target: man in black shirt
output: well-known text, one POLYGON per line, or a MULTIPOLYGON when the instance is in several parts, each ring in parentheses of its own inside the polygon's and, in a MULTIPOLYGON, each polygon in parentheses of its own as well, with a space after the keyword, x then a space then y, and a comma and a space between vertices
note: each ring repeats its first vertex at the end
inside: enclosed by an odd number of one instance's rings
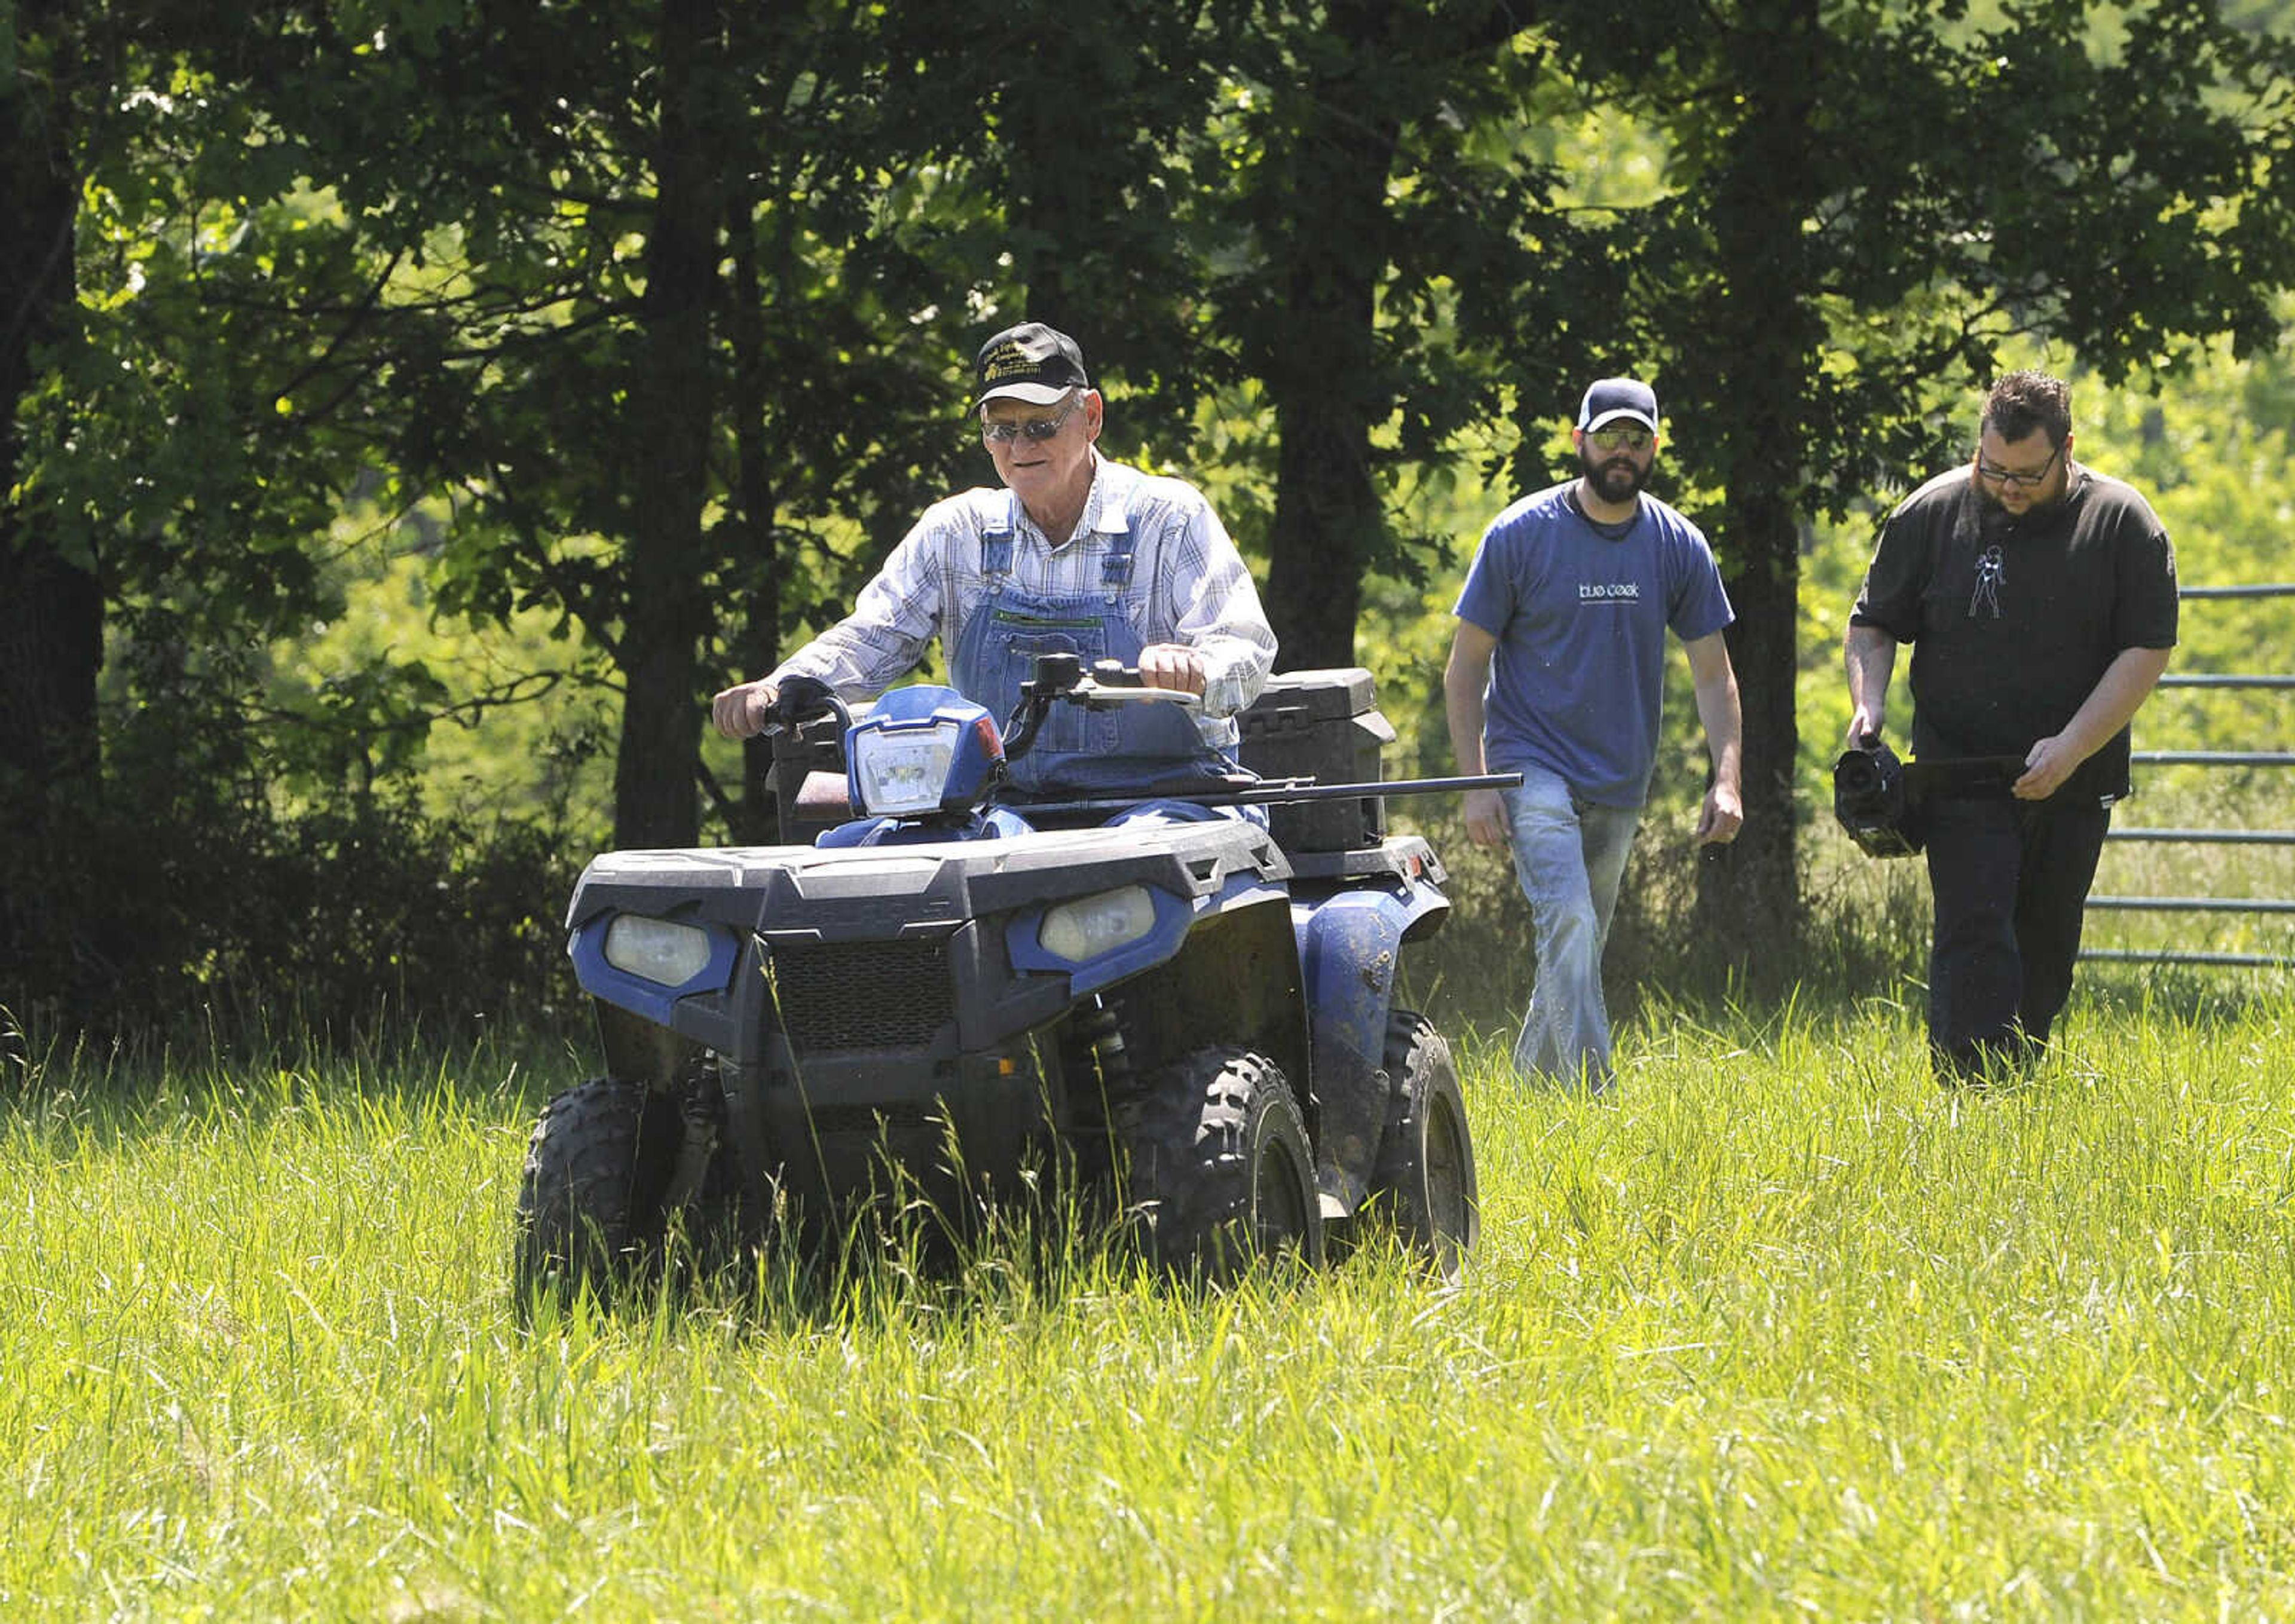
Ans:
POLYGON ((1913 751, 1922 762, 2008 755, 2024 763, 2013 783, 1988 794, 1977 784, 1930 796, 1919 813, 1935 907, 1928 1020, 1932 1057, 1941 1081, 1973 1081, 2031 1064, 2069 997, 2083 912, 2114 800, 2128 793, 2129 722, 2164 671, 2177 632, 2177 599, 2172 544, 2144 500, 2128 486, 2074 462, 2069 391, 2062 381, 2031 371, 2002 377, 1985 400, 1974 465, 1934 477, 1907 499, 1886 520, 1845 636, 1852 745, 1878 739, 1899 644, 1912 643, 1913 751))

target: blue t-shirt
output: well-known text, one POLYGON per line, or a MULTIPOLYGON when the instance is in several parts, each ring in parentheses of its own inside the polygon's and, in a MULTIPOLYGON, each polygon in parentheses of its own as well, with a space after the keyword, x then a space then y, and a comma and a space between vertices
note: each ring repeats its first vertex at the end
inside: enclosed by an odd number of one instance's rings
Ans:
POLYGON ((1641 805, 1655 761, 1662 698, 1666 630, 1687 642, 1719 632, 1734 619, 1710 545, 1698 528, 1669 506, 1644 493, 1636 517, 1614 540, 1576 508, 1573 481, 1523 497, 1493 519, 1478 546, 1453 613, 1498 639, 1486 698, 1485 755, 1491 771, 1540 767, 1561 776, 1581 797, 1605 806, 1641 805))

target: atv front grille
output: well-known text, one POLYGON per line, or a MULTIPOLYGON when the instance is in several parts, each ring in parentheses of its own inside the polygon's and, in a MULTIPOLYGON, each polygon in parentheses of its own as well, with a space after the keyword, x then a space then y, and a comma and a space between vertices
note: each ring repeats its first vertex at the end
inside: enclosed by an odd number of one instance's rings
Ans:
POLYGON ((772 945, 772 975, 780 1022, 791 1043, 801 1052, 913 1048, 929 1044, 954 1017, 954 999, 945 938, 772 945))

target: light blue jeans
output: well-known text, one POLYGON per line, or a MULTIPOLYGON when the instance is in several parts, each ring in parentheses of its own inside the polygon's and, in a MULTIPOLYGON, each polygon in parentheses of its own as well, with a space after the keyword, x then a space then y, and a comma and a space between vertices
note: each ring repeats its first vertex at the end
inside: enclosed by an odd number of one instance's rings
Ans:
POLYGON ((1533 992, 1512 1059, 1523 1078, 1598 1092, 1613 1079, 1611 1033, 1602 985, 1602 959, 1621 878, 1639 822, 1642 809, 1598 805, 1577 797, 1564 779, 1541 768, 1527 767, 1521 787, 1501 792, 1507 809, 1517 877, 1532 912, 1537 959, 1533 992))

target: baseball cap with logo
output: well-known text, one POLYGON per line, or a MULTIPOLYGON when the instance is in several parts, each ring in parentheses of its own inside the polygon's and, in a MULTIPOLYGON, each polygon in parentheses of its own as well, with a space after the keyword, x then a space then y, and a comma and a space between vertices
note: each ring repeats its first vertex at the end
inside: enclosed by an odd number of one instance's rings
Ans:
POLYGON ((1070 390, 1090 388, 1081 348, 1072 338, 1040 322, 1027 322, 1004 330, 988 339, 978 353, 976 407, 995 398, 1012 398, 1039 404, 1053 404, 1070 390))
POLYGON ((1575 425, 1580 430, 1595 431, 1619 419, 1629 419, 1640 424, 1654 434, 1658 430, 1658 407, 1654 394, 1648 385, 1629 378, 1607 378, 1597 380, 1586 390, 1575 425))

